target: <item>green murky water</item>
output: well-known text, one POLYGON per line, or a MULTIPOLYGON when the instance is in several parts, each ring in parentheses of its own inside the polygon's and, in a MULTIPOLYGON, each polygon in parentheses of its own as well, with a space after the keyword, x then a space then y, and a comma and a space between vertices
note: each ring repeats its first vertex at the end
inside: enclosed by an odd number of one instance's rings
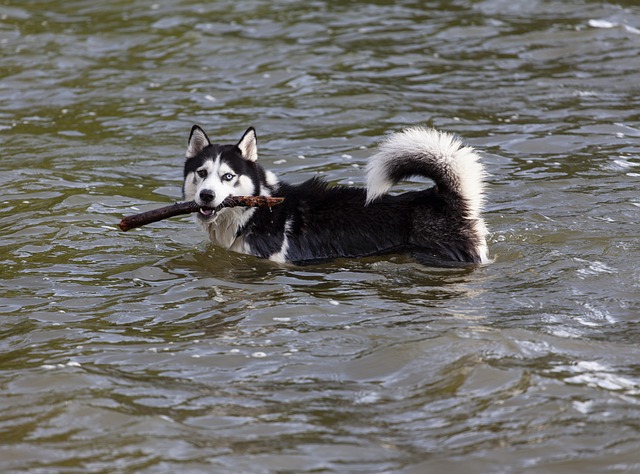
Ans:
POLYGON ((354 1, 72 2, 0 1, 0 470, 13 473, 390 472, 414 473, 633 472, 640 470, 640 276, 639 254, 640 189, 640 6, 631 1, 354 1), (486 216, 494 264, 474 270, 425 268, 399 257, 340 261, 303 268, 281 266, 212 248, 187 217, 165 221, 125 234, 114 229, 122 215, 179 200, 182 158, 191 124, 198 123, 219 141, 236 140, 249 124, 258 128, 262 163, 292 182, 321 174, 334 183, 363 183, 363 166, 380 136, 407 125, 426 124, 455 132, 482 152, 490 177, 486 216))

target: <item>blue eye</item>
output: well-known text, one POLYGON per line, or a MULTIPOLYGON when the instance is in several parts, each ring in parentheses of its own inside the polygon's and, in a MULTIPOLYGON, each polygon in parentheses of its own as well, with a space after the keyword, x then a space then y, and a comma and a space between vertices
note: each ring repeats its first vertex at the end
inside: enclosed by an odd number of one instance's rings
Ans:
POLYGON ((236 176, 230 173, 227 173, 222 176, 222 180, 227 181, 231 181, 236 176))

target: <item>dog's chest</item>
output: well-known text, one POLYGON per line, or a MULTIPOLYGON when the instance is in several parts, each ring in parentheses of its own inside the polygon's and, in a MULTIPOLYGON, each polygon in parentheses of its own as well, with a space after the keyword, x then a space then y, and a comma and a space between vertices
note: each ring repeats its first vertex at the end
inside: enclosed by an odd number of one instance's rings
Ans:
POLYGON ((212 242, 222 247, 241 253, 248 253, 247 245, 244 238, 239 234, 239 230, 244 227, 255 211, 255 209, 230 208, 220 211, 219 215, 214 222, 206 225, 206 229, 212 242))

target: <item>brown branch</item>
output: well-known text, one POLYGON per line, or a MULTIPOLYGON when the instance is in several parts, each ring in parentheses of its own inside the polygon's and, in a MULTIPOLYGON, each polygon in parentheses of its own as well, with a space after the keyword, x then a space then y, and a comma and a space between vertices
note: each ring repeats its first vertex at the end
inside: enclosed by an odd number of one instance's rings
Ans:
MULTIPOLYGON (((201 207, 192 200, 187 202, 182 202, 141 213, 124 217, 118 225, 121 230, 125 231, 175 216, 188 214, 199 211, 201 207)), ((215 210, 216 212, 223 208, 239 206, 254 207, 266 207, 270 208, 284 201, 283 197, 253 196, 230 196, 223 201, 215 210)))

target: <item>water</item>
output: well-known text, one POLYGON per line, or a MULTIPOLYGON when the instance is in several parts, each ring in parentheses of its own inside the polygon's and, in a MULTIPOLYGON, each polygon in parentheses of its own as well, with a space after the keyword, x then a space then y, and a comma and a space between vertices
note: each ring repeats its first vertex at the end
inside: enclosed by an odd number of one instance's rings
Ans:
POLYGON ((0 4, 0 234, 3 248, 0 258, 0 468, 10 473, 391 472, 509 473, 640 472, 639 264, 640 90, 640 9, 636 2, 459 0, 450 2, 226 1, 59 2, 6 0, 0 4), (199 122, 216 141, 236 141, 250 124, 257 127, 262 162, 287 180, 298 181, 320 174, 336 184, 363 184, 363 164, 385 132, 421 123, 455 132, 481 151, 490 176, 486 217, 494 263, 474 270, 426 268, 401 257, 344 260, 308 267, 281 266, 212 248, 187 217, 164 221, 124 234, 114 228, 122 215, 178 201, 183 154, 191 125, 199 122))

